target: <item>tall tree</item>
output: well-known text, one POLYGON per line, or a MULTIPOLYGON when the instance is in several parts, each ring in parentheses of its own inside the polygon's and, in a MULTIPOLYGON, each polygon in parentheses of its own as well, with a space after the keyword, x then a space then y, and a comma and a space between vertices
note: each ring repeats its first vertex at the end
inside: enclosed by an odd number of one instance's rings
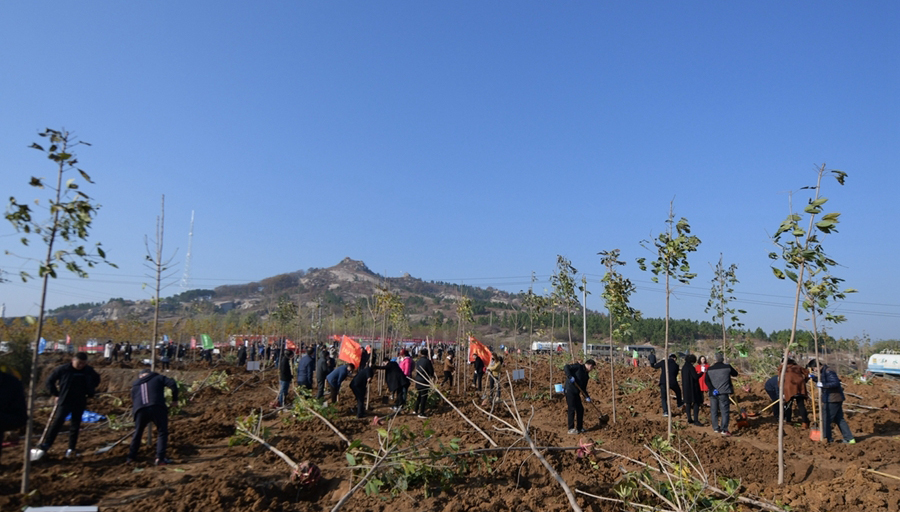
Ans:
POLYGON ((732 264, 726 269, 723 262, 723 256, 720 252, 720 258, 714 269, 714 275, 708 303, 705 312, 714 311, 713 321, 721 324, 722 336, 722 352, 727 353, 727 329, 739 329, 744 326, 740 321, 738 314, 745 314, 746 311, 729 307, 729 303, 735 300, 733 286, 739 282, 736 276, 737 264, 732 264), (726 328, 726 318, 731 323, 726 328))
POLYGON ((605 284, 602 296, 609 312, 609 328, 610 332, 609 341, 611 387, 612 391, 612 415, 613 423, 616 423, 616 390, 614 368, 614 345, 613 341, 615 337, 621 341, 632 334, 632 321, 640 319, 640 312, 630 306, 630 298, 636 289, 633 283, 618 272, 617 267, 624 266, 625 262, 619 260, 620 249, 600 252, 601 260, 607 271, 601 281, 605 284))
POLYGON ((165 199, 164 194, 161 199, 161 211, 156 220, 155 238, 151 240, 145 234, 146 261, 145 266, 154 273, 150 276, 154 281, 154 300, 153 340, 151 346, 151 371, 155 371, 156 349, 159 339, 159 322, 160 294, 161 290, 170 284, 163 284, 164 280, 172 277, 174 273, 162 275, 170 270, 175 253, 166 260, 163 256, 164 228, 164 211, 165 199))
MULTIPOLYGON (((675 221, 674 200, 670 204, 670 208, 665 231, 652 241, 644 240, 640 244, 649 250, 651 245, 656 252, 658 258, 651 261, 649 269, 652 274, 652 281, 658 283, 660 275, 664 276, 665 288, 665 316, 664 369, 666 385, 666 397, 667 409, 670 413, 667 417, 667 434, 670 438, 672 434, 672 410, 668 390, 671 386, 669 373, 667 369, 669 348, 669 342, 670 298, 674 290, 672 280, 687 285, 697 274, 690 272, 690 267, 687 257, 690 252, 695 252, 702 241, 696 236, 690 234, 690 226, 686 217, 675 221)), ((644 271, 648 270, 646 258, 638 258, 637 262, 640 269, 644 271)))
MULTIPOLYGON (((820 238, 837 231, 840 213, 835 212, 822 214, 822 207, 829 199, 820 196, 823 176, 832 175, 840 185, 844 185, 847 173, 837 170, 827 170, 825 164, 817 168, 817 185, 801 188, 814 190, 803 211, 809 219, 806 229, 799 224, 804 217, 794 212, 792 204, 790 214, 779 226, 772 238, 778 250, 769 254, 769 258, 774 261, 780 260, 779 264, 771 267, 776 278, 782 280, 789 279, 795 283, 795 297, 790 338, 783 352, 779 391, 778 483, 784 484, 784 464, 783 427, 784 423, 783 390, 787 359, 790 351, 795 345, 801 297, 804 299, 802 305, 807 311, 824 315, 827 321, 838 322, 845 320, 843 316, 826 313, 826 309, 831 302, 845 298, 846 294, 856 292, 852 289, 840 290, 839 285, 843 280, 830 275, 830 268, 838 264, 825 253, 820 238), (821 213, 821 220, 815 221, 821 213)), ((817 362, 819 362, 817 336, 813 334, 817 362)), ((820 364, 816 371, 821 375, 820 364)), ((823 427, 819 417, 819 428, 823 427)))
MULTIPOLYGON (((75 171, 86 183, 93 183, 89 175, 77 166, 78 161, 74 153, 76 146, 91 146, 66 130, 55 130, 47 128, 38 135, 47 139, 47 148, 34 142, 30 147, 40 151, 55 163, 56 181, 32 176, 29 184, 39 189, 49 189, 50 196, 45 203, 49 215, 49 219, 34 219, 35 212, 28 203, 20 203, 12 196, 5 217, 22 236, 20 240, 23 245, 28 245, 32 235, 39 237, 46 247, 46 256, 41 260, 35 260, 38 264, 38 277, 42 279, 40 307, 33 344, 28 400, 29 415, 26 427, 23 474, 20 491, 24 494, 29 493, 30 465, 30 453, 32 445, 34 408, 37 386, 37 361, 39 341, 42 335, 49 277, 56 278, 60 264, 80 278, 87 278, 88 274, 83 265, 92 268, 101 262, 116 267, 107 258, 99 242, 92 248, 86 248, 90 228, 100 206, 80 189, 78 176, 69 178, 63 184, 63 175, 75 171), (64 246, 61 250, 57 244, 60 240, 64 246)), ((33 278, 28 272, 23 271, 19 274, 24 282, 33 278)), ((35 206, 42 206, 37 199, 35 206)))

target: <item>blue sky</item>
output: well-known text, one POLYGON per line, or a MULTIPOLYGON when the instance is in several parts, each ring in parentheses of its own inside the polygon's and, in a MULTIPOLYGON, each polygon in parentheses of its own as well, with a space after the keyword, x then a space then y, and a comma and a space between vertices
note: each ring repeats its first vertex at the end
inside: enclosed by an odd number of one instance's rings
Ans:
MULTIPOLYGON (((600 250, 619 248, 629 263, 623 271, 639 285, 633 303, 648 316, 664 315, 664 294, 633 262, 646 253, 638 242, 662 231, 671 199, 704 243, 689 259, 699 278, 675 293, 672 316, 703 319, 713 265, 720 256, 739 265, 736 293, 747 327, 771 330, 790 327, 792 285, 773 278, 767 256, 772 247, 768 237, 789 211, 789 191, 800 204, 819 164, 850 173, 845 187, 825 182, 826 210, 842 212, 840 232, 825 239, 825 250, 843 265, 834 272, 860 291, 839 307, 849 320, 831 331, 834 335, 898 338, 900 280, 891 260, 900 250, 892 229, 898 222, 896 162, 900 161, 900 3, 840 2, 427 2, 89 2, 3 2, 0 9, 0 171, 4 195, 26 200, 44 196, 26 186, 31 175, 48 176, 54 171, 29 145, 43 127, 66 127, 94 145, 79 152, 80 162, 98 183, 85 189, 103 205, 90 237, 101 242, 119 269, 100 268, 87 281, 64 275, 50 286, 49 306, 119 297, 145 299, 144 235, 152 235, 162 193, 166 195, 166 255, 175 252, 176 279, 183 269, 191 210, 196 212, 192 260, 193 288, 245 282, 299 269, 332 266, 347 256, 364 261, 376 272, 520 291, 534 271, 542 291, 560 253, 589 278, 589 307, 599 309, 600 250)), ((14 281, 0 286, 7 315, 38 314, 39 285, 14 281)), ((11 226, 0 224, 0 247, 22 254, 11 226)), ((13 273, 36 265, 3 254, 0 269, 13 273)))

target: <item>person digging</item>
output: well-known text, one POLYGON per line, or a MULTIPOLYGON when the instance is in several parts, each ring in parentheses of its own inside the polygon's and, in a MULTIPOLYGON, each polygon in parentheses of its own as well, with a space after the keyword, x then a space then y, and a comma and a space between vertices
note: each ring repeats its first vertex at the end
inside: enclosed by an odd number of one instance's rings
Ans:
POLYGON ((144 369, 140 371, 138 379, 133 382, 131 390, 131 395, 133 403, 133 415, 135 422, 135 430, 126 460, 126 465, 135 461, 144 431, 148 424, 152 422, 157 428, 158 432, 155 465, 160 466, 171 464, 171 460, 166 458, 166 453, 168 442, 168 408, 165 401, 165 387, 169 387, 172 392, 172 404, 178 404, 178 387, 176 381, 163 375, 153 372, 148 369, 144 369))
POLYGON ((582 364, 576 363, 566 365, 564 369, 566 381, 564 390, 567 404, 567 418, 568 434, 576 434, 584 432, 583 424, 584 408, 581 398, 581 392, 585 395, 584 400, 591 403, 591 399, 586 390, 590 372, 595 366, 595 361, 591 359, 582 364))
POLYGON ((87 405, 87 400, 94 397, 96 389, 100 382, 100 376, 87 362, 88 357, 86 352, 78 352, 69 363, 57 367, 48 378, 46 385, 56 404, 46 438, 38 447, 31 450, 30 456, 32 461, 38 461, 44 456, 53 444, 67 417, 71 414, 68 443, 68 448, 65 454, 66 458, 76 457, 76 447, 80 429, 82 417, 87 405))

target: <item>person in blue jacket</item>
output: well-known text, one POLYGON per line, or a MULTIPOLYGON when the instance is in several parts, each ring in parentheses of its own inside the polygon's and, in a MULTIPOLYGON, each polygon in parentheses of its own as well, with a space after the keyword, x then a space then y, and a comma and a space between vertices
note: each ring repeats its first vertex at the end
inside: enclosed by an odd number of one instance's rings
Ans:
MULTIPOLYGON (((822 362, 820 369, 821 378, 812 373, 808 375, 816 384, 823 394, 824 409, 823 436, 826 442, 832 442, 832 424, 836 423, 841 431, 844 443, 855 444, 856 441, 844 417, 842 406, 845 397, 841 382, 835 371, 822 362)), ((814 372, 818 362, 813 359, 807 363, 807 368, 814 372)))
POLYGON ((297 385, 305 387, 309 390, 313 390, 313 375, 316 368, 315 347, 312 346, 307 348, 305 353, 298 363, 297 370, 297 385))
POLYGON ((172 391, 173 404, 178 402, 178 389, 176 381, 163 375, 153 372, 148 369, 144 369, 140 371, 138 379, 133 382, 131 392, 133 404, 133 416, 135 420, 135 432, 130 445, 126 463, 131 463, 136 459, 142 436, 147 425, 152 422, 156 425, 158 432, 155 465, 159 466, 171 464, 171 460, 166 458, 166 453, 168 441, 168 408, 165 401, 164 388, 169 387, 172 391))
POLYGON ((354 371, 355 367, 351 362, 336 368, 326 377, 326 381, 330 389, 330 400, 332 404, 336 404, 341 385, 346 378, 354 371))

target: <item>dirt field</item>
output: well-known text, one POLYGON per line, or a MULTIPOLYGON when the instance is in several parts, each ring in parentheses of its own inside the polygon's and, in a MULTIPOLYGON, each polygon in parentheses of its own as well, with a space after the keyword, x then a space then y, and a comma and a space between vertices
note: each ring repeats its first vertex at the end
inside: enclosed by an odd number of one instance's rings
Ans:
MULTIPOLYGON (((27 501, 33 505, 99 505, 100 511, 177 511, 240 510, 302 511, 330 510, 352 485, 345 444, 321 420, 290 421, 287 414, 276 413, 263 423, 271 429, 270 443, 296 461, 312 461, 322 470, 322 481, 313 489, 303 489, 290 481, 290 468, 273 453, 257 444, 229 446, 229 439, 235 432, 235 419, 261 409, 268 413, 277 385, 277 372, 260 375, 229 367, 230 390, 202 389, 180 414, 170 418, 170 456, 177 464, 166 467, 152 466, 152 448, 144 446, 137 464, 124 465, 127 442, 100 456, 94 451, 122 437, 128 430, 114 431, 105 426, 83 430, 79 443, 82 456, 74 460, 62 459, 67 435, 61 434, 47 458, 33 465, 32 488, 39 491, 27 501)), ((676 446, 689 454, 692 447, 713 484, 722 476, 741 480, 740 495, 811 511, 900 510, 900 481, 871 473, 866 468, 900 476, 900 383, 876 379, 874 385, 856 385, 844 378, 846 390, 864 398, 848 398, 844 409, 857 445, 813 443, 798 425, 786 425, 785 486, 777 486, 777 423, 768 412, 750 420, 750 426, 727 439, 711 431, 707 407, 700 410, 703 427, 689 426, 682 415, 675 415, 676 446), (852 411, 854 403, 876 408, 852 411)), ((451 482, 411 485, 406 491, 369 496, 362 490, 356 492, 342 510, 535 511, 569 510, 563 491, 531 452, 523 449, 457 459, 467 464, 451 482)), ((617 367, 618 422, 600 426, 594 409, 586 403, 585 435, 566 434, 564 397, 550 393, 549 366, 545 363, 533 372, 531 389, 527 379, 515 383, 516 400, 526 419, 534 407, 530 433, 539 447, 572 447, 590 440, 602 449, 646 462, 653 462, 647 448, 654 436, 665 435, 666 421, 661 415, 657 386, 658 372, 649 368, 617 367)), ((582 458, 571 451, 544 451, 546 458, 571 488, 616 499, 614 488, 625 470, 639 469, 634 462, 598 450, 582 458)), ((427 429, 435 432, 429 446, 448 445, 457 437, 460 451, 490 448, 490 443, 446 404, 440 403, 425 421, 406 412, 396 417, 392 427, 408 426, 409 432, 421 436, 427 429)), ((120 363, 109 366, 93 363, 103 377, 102 393, 88 408, 103 414, 126 414, 131 401, 118 404, 113 396, 124 397, 137 370, 120 363)), ((20 510, 26 504, 20 494, 21 445, 3 449, 0 483, 0 511, 20 510)), ((345 382, 334 425, 349 438, 376 447, 377 429, 370 418, 358 419, 348 411, 355 402, 345 382)), ((471 390, 459 395, 454 384, 447 396, 501 446, 524 446, 520 437, 495 429, 504 426, 475 409, 471 390)), ((602 363, 594 373, 588 390, 604 414, 610 414, 609 366, 602 363)), ((753 382, 749 392, 740 389, 735 398, 749 411, 759 411, 769 403, 761 382, 753 382)), ((587 511, 627 510, 624 505, 579 495, 576 500, 587 511)), ((204 364, 194 364, 170 374, 184 381, 202 380, 210 372, 204 364)), ((373 385, 371 415, 385 416, 390 412, 373 385)), ((49 409, 41 409, 35 429, 40 435, 49 409)), ((503 419, 510 419, 500 403, 494 408, 503 419)), ((554 380, 561 382, 561 371, 554 367, 554 380)), ((519 366, 508 359, 509 369, 519 366)))

